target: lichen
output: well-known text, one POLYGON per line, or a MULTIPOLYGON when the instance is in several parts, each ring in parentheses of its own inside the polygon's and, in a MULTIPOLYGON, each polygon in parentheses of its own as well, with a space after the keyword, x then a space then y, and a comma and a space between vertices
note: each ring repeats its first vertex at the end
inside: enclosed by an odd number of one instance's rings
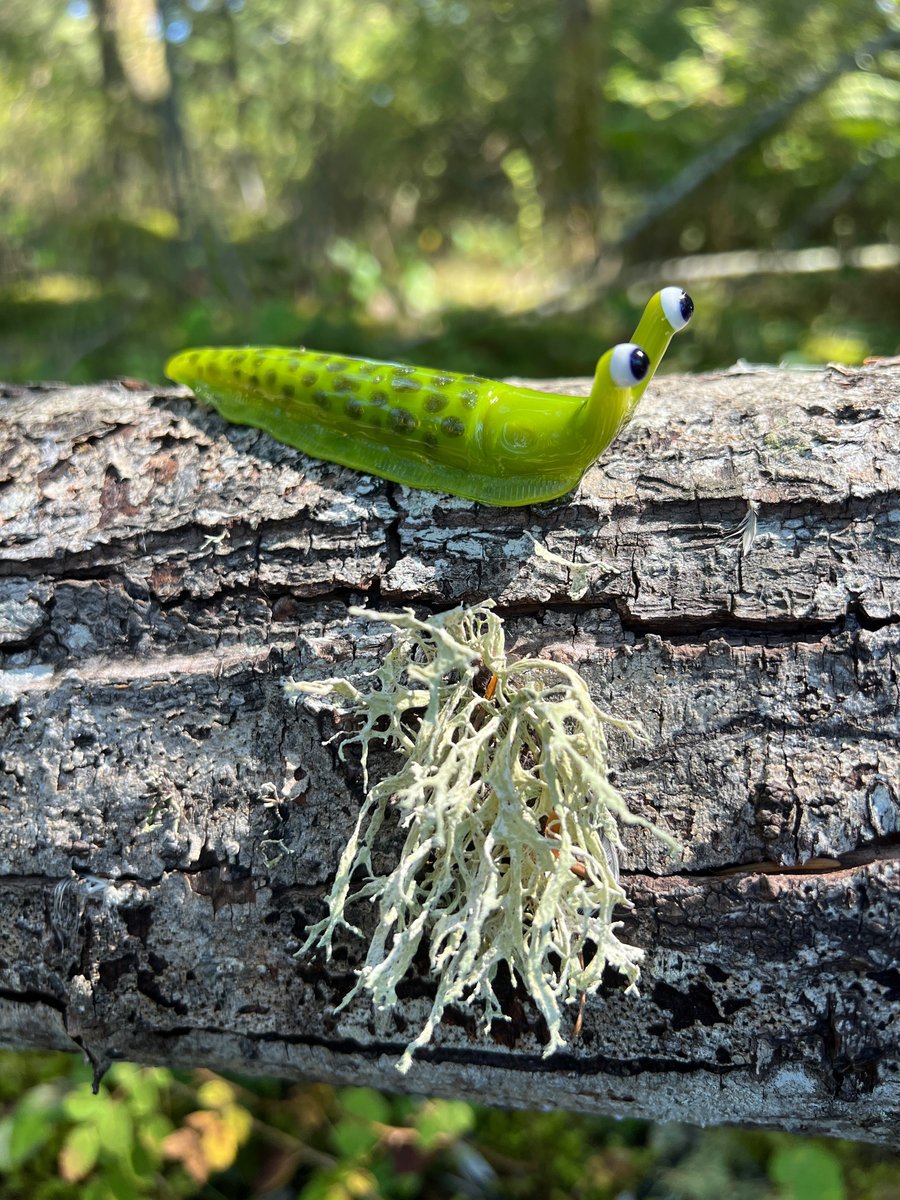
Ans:
POLYGON ((592 575, 603 574, 607 576, 621 574, 621 570, 614 564, 601 561, 593 562, 575 562, 551 551, 529 533, 524 535, 532 541, 535 556, 540 560, 553 566, 560 567, 567 572, 569 579, 567 594, 571 600, 576 601, 583 598, 592 586, 592 575))
POLYGON ((358 980, 339 1007, 366 991, 380 1010, 397 1003, 397 988, 424 943, 437 988, 429 1017, 396 1065, 405 1073, 415 1050, 428 1043, 447 1006, 459 1004, 479 1005, 485 1030, 505 1016, 493 987, 499 965, 505 962, 528 990, 550 1031, 545 1056, 564 1046, 562 1006, 596 990, 607 965, 622 973, 634 992, 643 951, 619 939, 613 909, 628 902, 618 878, 619 823, 642 823, 673 848, 671 836, 631 813, 608 777, 606 729, 612 726, 640 739, 639 726, 604 713, 594 704, 585 681, 568 665, 537 659, 507 660, 502 622, 489 602, 419 620, 410 609, 396 615, 351 608, 351 615, 392 624, 397 633, 392 647, 362 688, 347 679, 287 683, 289 696, 330 698, 359 725, 339 745, 341 759, 352 744, 360 746, 366 793, 353 833, 342 855, 328 901, 328 914, 310 929, 300 955, 320 947, 330 959, 334 936, 342 927, 361 935, 344 914, 350 904, 366 899, 378 905, 378 918, 358 980), (396 807, 405 839, 399 862, 388 875, 375 875, 371 853, 389 805, 396 807), (373 742, 385 743, 401 757, 397 770, 369 786, 368 755, 373 742))

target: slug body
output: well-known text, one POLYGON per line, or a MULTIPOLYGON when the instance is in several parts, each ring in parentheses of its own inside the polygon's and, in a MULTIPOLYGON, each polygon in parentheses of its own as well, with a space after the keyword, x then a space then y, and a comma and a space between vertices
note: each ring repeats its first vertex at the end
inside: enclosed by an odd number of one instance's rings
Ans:
POLYGON ((167 377, 187 385, 231 422, 255 426, 310 455, 415 487, 439 490, 492 505, 515 506, 554 499, 572 489, 627 422, 675 332, 689 321, 694 305, 682 290, 668 287, 650 299, 632 343, 618 345, 601 357, 589 397, 557 395, 486 379, 394 363, 280 347, 208 348, 183 351, 166 364, 167 377))

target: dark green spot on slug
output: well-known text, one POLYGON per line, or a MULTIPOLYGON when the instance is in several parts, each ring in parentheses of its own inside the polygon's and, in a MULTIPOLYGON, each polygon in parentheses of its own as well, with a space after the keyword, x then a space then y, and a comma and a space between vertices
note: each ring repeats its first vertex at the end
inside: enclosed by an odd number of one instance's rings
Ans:
POLYGON ((286 398, 292 398, 295 394, 295 389, 293 385, 288 383, 282 384, 281 391, 282 395, 286 398))
POLYGON ((344 361, 337 361, 335 362, 329 362, 326 369, 330 372, 342 372, 350 365, 344 361))
POLYGON ((449 402, 449 398, 435 393, 431 393, 425 398, 424 407, 429 413, 437 413, 443 410, 449 402))
POLYGON ((299 359, 292 358, 287 361, 285 365, 287 370, 291 372, 295 372, 299 369, 300 365, 299 359))
POLYGON ((317 391, 313 392, 313 399, 316 405, 322 409, 328 409, 330 405, 330 399, 327 393, 318 389, 317 391))
POLYGON ((438 387, 446 387, 452 384, 454 381, 453 377, 444 375, 436 375, 431 380, 432 385, 438 387))
POLYGON ((242 352, 238 352, 231 355, 229 360, 232 365, 236 365, 242 362, 245 358, 246 354, 242 352))
POLYGON ((381 390, 372 391, 370 398, 372 405, 379 407, 386 407, 389 401, 387 394, 381 390))
POLYGON ((478 396, 477 390, 468 387, 461 392, 461 397, 463 405, 467 408, 472 409, 477 404, 478 396))
POLYGON ((259 378, 258 374, 254 372, 248 375, 248 382, 253 386, 258 386, 259 382, 259 378))
POLYGON ((414 429, 418 423, 416 418, 412 413, 405 409, 397 407, 390 410, 388 420, 390 428, 399 433, 407 433, 414 429))
POLYGON ((426 445, 432 447, 436 446, 438 442, 438 438, 436 434, 430 431, 423 434, 423 439, 426 445))
POLYGON ((394 374, 402 376, 408 376, 413 374, 415 369, 409 366, 401 365, 394 368, 394 374))
POLYGON ((317 381, 318 377, 315 371, 306 371, 300 380, 302 384, 307 387, 312 387, 317 381))
POLYGON ((441 429, 446 436, 454 437, 458 437, 463 435, 465 431, 465 426, 463 422, 457 418, 451 416, 443 419, 441 423, 441 429))
POLYGON ((270 370, 266 372, 265 379, 267 386, 271 387, 275 384, 277 376, 275 370, 270 370))
POLYGON ((335 391, 340 392, 345 392, 350 391, 354 392, 359 390, 360 385, 359 381, 349 377, 343 377, 336 380, 334 384, 335 391))
POLYGON ((362 417, 364 409, 362 402, 357 398, 353 397, 348 400, 345 407, 345 411, 348 417, 354 420, 358 420, 362 417))

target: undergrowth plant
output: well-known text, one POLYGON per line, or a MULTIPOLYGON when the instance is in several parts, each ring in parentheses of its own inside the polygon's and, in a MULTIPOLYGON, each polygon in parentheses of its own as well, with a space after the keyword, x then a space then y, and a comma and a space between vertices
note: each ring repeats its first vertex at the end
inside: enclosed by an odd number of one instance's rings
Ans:
POLYGON ((343 1009, 359 992, 368 992, 378 1010, 395 1005, 398 987, 424 942, 437 989, 428 1019, 396 1065, 402 1073, 409 1069, 414 1051, 429 1041, 447 1006, 462 1003, 480 1006, 485 1032, 494 1020, 506 1019, 493 986, 499 965, 504 961, 530 994, 550 1029, 545 1056, 564 1046, 561 1006, 597 989, 608 964, 623 974, 634 992, 643 951, 620 940, 614 908, 628 903, 618 877, 619 823, 641 823, 674 849, 678 846, 668 834, 632 813, 608 777, 606 729, 611 725, 641 739, 639 726, 600 711, 577 671, 567 665, 540 659, 507 660, 502 620, 488 602, 419 620, 410 609, 395 615, 350 608, 351 615, 388 622, 398 632, 383 661, 361 688, 347 679, 286 683, 288 696, 330 698, 359 725, 339 746, 341 759, 352 744, 360 745, 366 795, 353 833, 341 857, 325 917, 311 928, 300 955, 320 947, 330 959, 334 936, 342 927, 362 936, 345 915, 348 905, 366 899, 378 905, 378 920, 356 983, 338 1007, 343 1009), (387 875, 375 875, 371 853, 389 805, 396 806, 405 840, 398 863, 387 875), (384 743, 400 756, 398 769, 370 786, 367 755, 375 742, 384 743))

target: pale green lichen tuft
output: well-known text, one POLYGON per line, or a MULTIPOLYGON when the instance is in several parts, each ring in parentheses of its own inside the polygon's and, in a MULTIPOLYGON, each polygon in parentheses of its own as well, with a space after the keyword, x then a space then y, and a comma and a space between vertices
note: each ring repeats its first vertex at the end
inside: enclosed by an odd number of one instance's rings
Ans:
MULTIPOLYGON (((300 955, 320 946, 330 958, 334 934, 343 927, 360 934, 344 917, 347 905, 365 898, 378 905, 378 920, 364 964, 341 1009, 360 992, 369 992, 378 1010, 397 1003, 396 990, 424 941, 437 990, 428 1019, 396 1065, 407 1072, 415 1050, 429 1041, 447 1005, 479 1004, 485 1029, 504 1016, 492 985, 500 962, 508 963, 530 994, 550 1029, 545 1056, 564 1046, 561 1006, 597 989, 607 964, 623 974, 634 991, 643 951, 619 940, 613 908, 628 903, 617 874, 618 822, 649 824, 632 814, 608 778, 605 727, 614 726, 640 738, 638 726, 605 714, 594 704, 585 681, 568 665, 537 659, 507 660, 502 622, 489 602, 418 620, 410 610, 395 615, 351 608, 351 615, 390 623, 398 632, 392 648, 362 690, 346 679, 287 683, 290 697, 334 697, 361 726, 340 744, 340 757, 355 742, 361 747, 366 794, 355 829, 342 856, 328 902, 328 915, 310 930, 300 955), (396 807, 406 836, 399 862, 388 875, 374 875, 371 852, 389 804, 396 807), (397 771, 369 787, 368 754, 372 742, 384 742, 402 757, 397 771), (497 676, 491 700, 484 697, 489 676, 497 676)), ((653 833, 675 849, 677 845, 668 834, 651 825, 653 833)))

